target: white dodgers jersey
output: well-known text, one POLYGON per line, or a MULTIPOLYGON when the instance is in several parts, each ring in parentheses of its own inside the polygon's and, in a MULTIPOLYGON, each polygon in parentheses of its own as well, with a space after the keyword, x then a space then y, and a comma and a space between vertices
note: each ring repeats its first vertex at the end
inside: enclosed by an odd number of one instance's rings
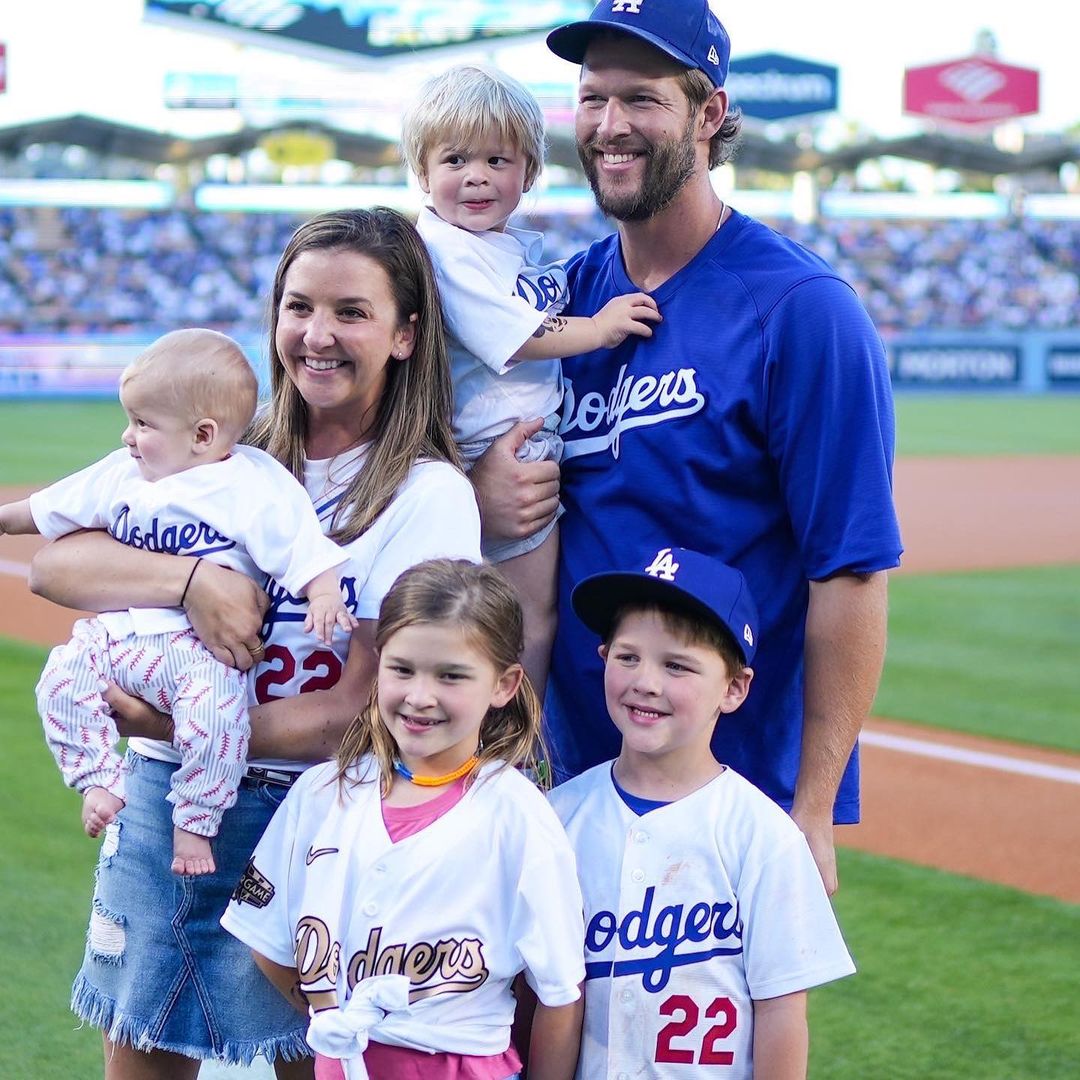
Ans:
POLYGON ((753 1074, 753 1001, 797 992, 855 971, 805 839, 784 812, 730 768, 691 795, 638 817, 625 803, 614 786, 608 762, 555 789, 549 796, 575 848, 585 907, 586 1007, 578 1078, 597 1080, 620 1077, 680 1078, 715 1075, 726 1080, 750 1080, 753 1074))

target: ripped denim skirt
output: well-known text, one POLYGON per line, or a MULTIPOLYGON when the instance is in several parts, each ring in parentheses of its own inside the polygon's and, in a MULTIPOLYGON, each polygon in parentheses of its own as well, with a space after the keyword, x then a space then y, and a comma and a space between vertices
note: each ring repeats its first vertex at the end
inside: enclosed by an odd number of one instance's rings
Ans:
POLYGON ((288 1060, 311 1055, 303 1037, 308 1020, 295 1011, 255 966, 248 948, 221 928, 219 920, 258 840, 287 790, 284 786, 244 779, 235 805, 225 813, 219 833, 211 842, 217 872, 193 878, 171 873, 173 834, 168 782, 176 765, 128 752, 125 807, 106 831, 99 859, 84 961, 72 990, 72 1011, 83 1020, 102 1029, 110 1041, 144 1050, 161 1049, 198 1059, 213 1058, 232 1063, 249 1063, 256 1054, 288 1060))

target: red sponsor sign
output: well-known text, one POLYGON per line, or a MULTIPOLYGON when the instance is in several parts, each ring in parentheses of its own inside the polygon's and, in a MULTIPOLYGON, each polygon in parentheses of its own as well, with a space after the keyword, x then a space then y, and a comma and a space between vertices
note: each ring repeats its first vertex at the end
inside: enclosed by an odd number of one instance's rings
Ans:
POLYGON ((0 41, 0 93, 6 92, 6 45, 0 41))
POLYGON ((943 63, 906 69, 904 79, 903 106, 905 113, 929 117, 936 120, 964 124, 991 124, 1039 112, 1039 74, 1038 70, 1004 64, 991 57, 976 55, 943 63))

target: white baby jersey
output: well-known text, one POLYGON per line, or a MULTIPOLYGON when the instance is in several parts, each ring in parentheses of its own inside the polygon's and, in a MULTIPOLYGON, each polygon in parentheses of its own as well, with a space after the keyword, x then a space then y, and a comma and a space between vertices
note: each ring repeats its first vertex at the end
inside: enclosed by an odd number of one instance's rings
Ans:
MULTIPOLYGON (((345 562, 346 554, 323 534, 309 500, 300 484, 272 456, 251 447, 237 446, 227 459, 185 470, 152 482, 144 479, 128 449, 118 449, 98 462, 30 496, 30 509, 39 532, 50 540, 82 528, 104 529, 121 542, 140 549, 202 558, 244 573, 263 585, 268 577, 283 581, 297 594, 319 574, 345 562)), ((139 608, 99 616, 114 639, 132 633, 142 636, 183 631, 190 625, 181 607, 139 608)))
MULTIPOLYGON (((358 619, 374 620, 386 591, 401 572, 422 560, 444 557, 481 561, 479 513, 472 486, 459 470, 444 462, 427 461, 416 464, 388 507, 361 537, 337 549, 347 561, 340 569, 340 582, 347 609, 358 619)), ((303 629, 307 602, 273 579, 266 586, 270 601, 262 633, 266 648, 261 662, 249 672, 248 706, 332 687, 339 679, 348 652, 350 637, 337 631, 328 646, 303 629)), ((342 492, 365 461, 366 447, 330 459, 305 461, 304 496, 309 513, 313 504, 321 532, 328 532, 342 492)), ((168 742, 133 738, 128 745, 148 757, 179 762, 179 755, 168 742)), ((250 759, 248 764, 301 771, 311 763, 278 759, 250 759)), ((263 503, 264 508, 277 505, 271 501, 263 503)))
POLYGON ((583 976, 581 896, 576 879, 573 854, 557 818, 538 790, 517 770, 489 765, 452 808, 422 831, 393 843, 382 820, 378 765, 369 756, 356 765, 353 774, 368 781, 350 786, 342 798, 330 763, 311 768, 294 785, 258 845, 221 921, 228 931, 276 963, 298 969, 302 987, 316 1010, 344 1005, 357 982, 374 975, 405 974, 411 981, 408 1010, 389 1015, 369 1032, 373 1040, 409 1048, 477 1055, 496 1055, 506 1050, 514 1013, 513 978, 522 970, 541 1002, 554 1007, 577 1001, 583 976))
POLYGON ((476 233, 445 223, 430 207, 423 207, 416 225, 432 256, 448 332, 454 393, 454 438, 460 443, 495 437, 507 431, 517 420, 552 415, 561 403, 559 360, 513 362, 511 358, 549 316, 558 314, 565 307, 568 295, 566 273, 561 264, 542 264, 543 238, 539 233, 516 229, 476 233))
POLYGON ((802 833, 780 808, 730 768, 693 794, 639 817, 629 809, 614 787, 610 763, 604 763, 553 790, 549 797, 574 846, 585 905, 586 1018, 577 1076, 583 1080, 631 1077, 672 1078, 715 1075, 726 1080, 749 1080, 753 1074, 753 1000, 779 997, 845 976, 854 971, 818 871, 802 833))

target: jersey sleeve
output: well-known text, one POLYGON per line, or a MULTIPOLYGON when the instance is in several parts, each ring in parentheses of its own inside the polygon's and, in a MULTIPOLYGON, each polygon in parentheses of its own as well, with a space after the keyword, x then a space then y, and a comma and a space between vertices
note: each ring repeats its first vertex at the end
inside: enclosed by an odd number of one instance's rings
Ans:
POLYGON ((298 870, 302 871, 304 856, 298 836, 306 784, 300 779, 275 813, 254 852, 220 921, 224 929, 256 951, 276 963, 288 967, 295 967, 294 942, 294 915, 289 905, 290 879, 298 870))
POLYGON ((35 525, 41 535, 50 540, 81 529, 108 528, 108 507, 124 477, 135 483, 142 482, 137 474, 132 474, 129 465, 131 458, 127 449, 119 449, 97 462, 29 496, 30 509, 35 525))
POLYGON ((497 263, 511 260, 502 252, 490 252, 492 261, 488 261, 479 247, 484 242, 471 236, 457 237, 444 225, 428 226, 423 215, 417 224, 434 261, 444 318, 449 332, 464 349, 498 374, 505 373, 514 355, 544 321, 545 313, 516 293, 517 273, 503 273, 497 263), (448 237, 460 242, 450 243, 448 237))
MULTIPOLYGON (((417 465, 392 503, 365 537, 373 554, 367 585, 361 592, 355 614, 358 619, 377 619, 383 597, 400 574, 417 563, 434 558, 458 558, 480 563, 480 518, 474 492, 468 479, 451 465, 440 462, 427 462, 417 465)), ((359 545, 350 545, 350 553, 359 545)))
MULTIPOLYGON (((323 534, 314 506, 302 485, 282 466, 268 457, 259 467, 265 488, 264 496, 252 502, 254 506, 243 541, 252 559, 259 569, 281 584, 294 596, 302 596, 306 585, 324 571, 343 564, 349 559, 349 554, 323 534)), ((361 574, 368 568, 360 565, 361 574)))
POLYGON ((855 970, 812 855, 801 833, 791 831, 774 845, 758 873, 739 884, 739 907, 744 919, 744 946, 747 983, 752 1000, 763 1000, 805 990, 852 974, 855 970))
POLYGON ((891 389, 883 346, 872 323, 852 290, 841 281, 824 275, 793 286, 764 317, 764 424, 807 579, 819 580, 839 571, 870 572, 898 566, 901 546, 892 493, 894 417, 891 389))
POLYGON ((544 1006, 555 1007, 570 1004, 578 999, 585 976, 583 902, 577 876, 574 852, 552 808, 538 799, 538 809, 531 813, 523 829, 526 852, 512 918, 512 930, 523 965, 527 982, 544 1006))

